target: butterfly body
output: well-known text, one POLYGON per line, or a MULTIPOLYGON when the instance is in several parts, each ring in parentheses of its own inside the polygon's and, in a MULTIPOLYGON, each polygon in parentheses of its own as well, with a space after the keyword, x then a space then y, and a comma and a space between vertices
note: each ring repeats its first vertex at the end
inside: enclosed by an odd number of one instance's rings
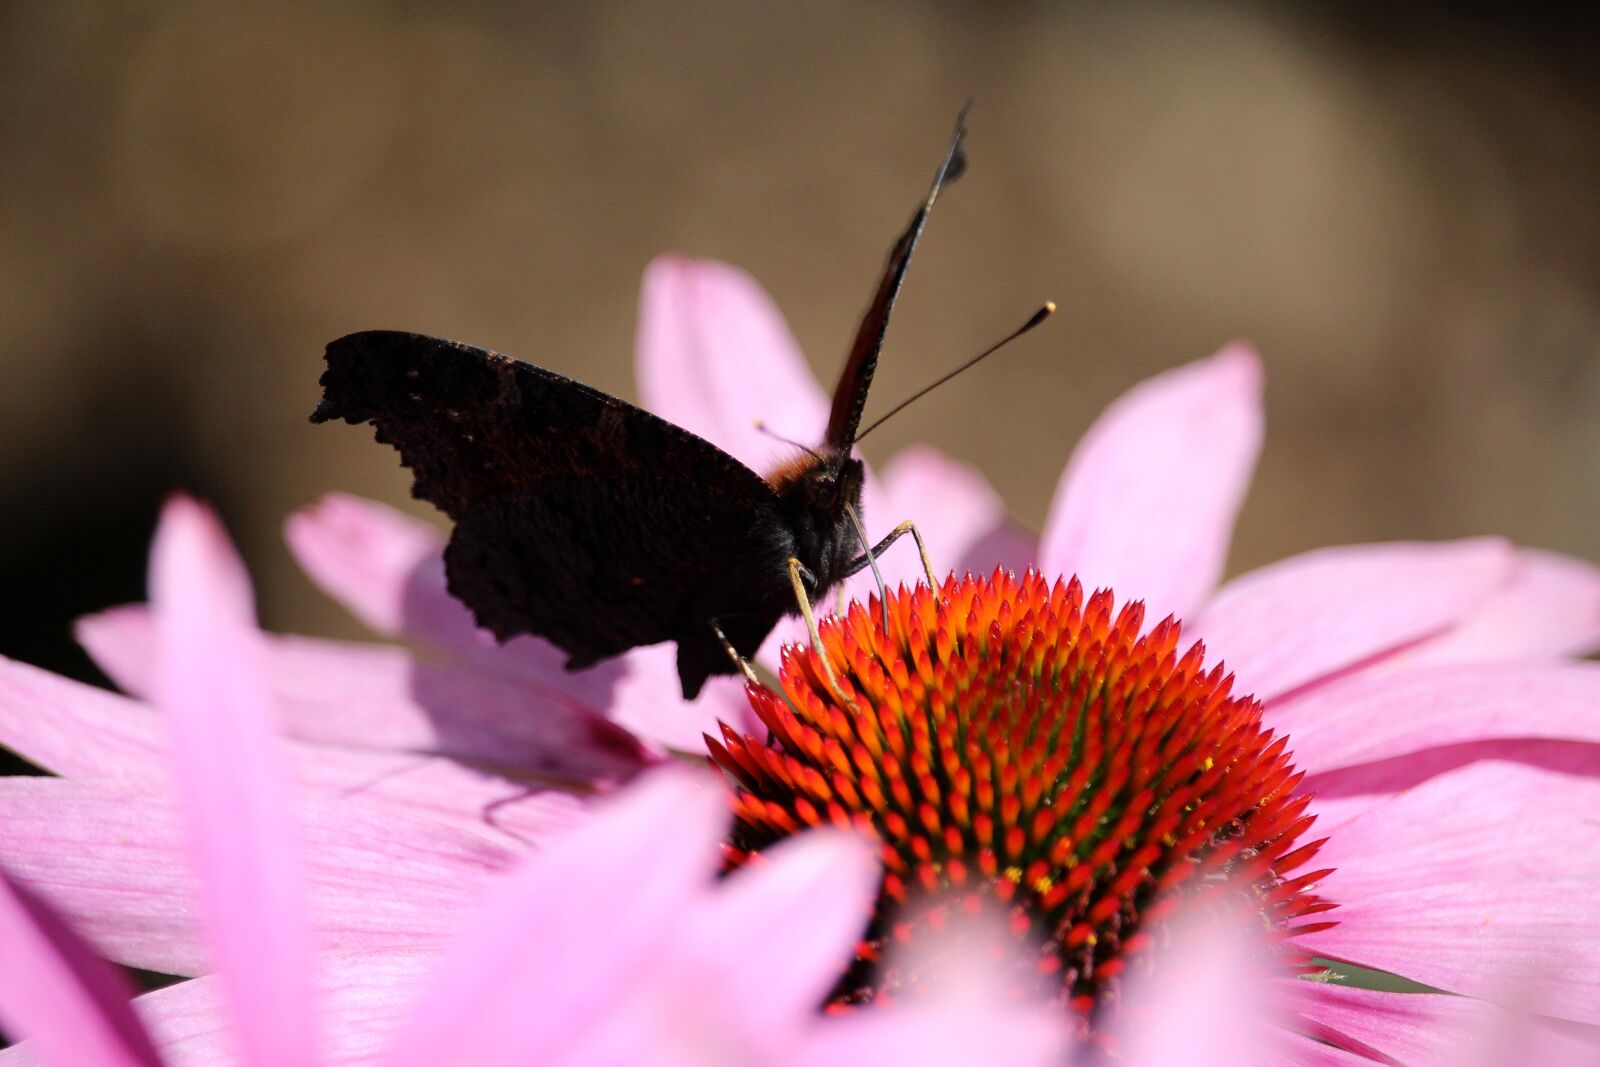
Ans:
POLYGON ((789 562, 798 560, 809 597, 818 597, 859 566, 863 464, 852 451, 889 315, 923 224, 942 183, 961 172, 959 121, 931 191, 896 244, 840 377, 823 442, 763 477, 710 442, 627 402, 552 372, 485 349, 413 333, 375 330, 348 335, 327 345, 322 401, 311 420, 374 424, 378 441, 395 446, 414 475, 413 495, 439 506, 456 524, 444 557, 449 589, 500 640, 529 633, 546 637, 566 652, 571 670, 643 645, 675 641, 683 695, 693 699, 709 676, 736 671, 716 631, 749 660, 782 617, 797 610, 789 562))

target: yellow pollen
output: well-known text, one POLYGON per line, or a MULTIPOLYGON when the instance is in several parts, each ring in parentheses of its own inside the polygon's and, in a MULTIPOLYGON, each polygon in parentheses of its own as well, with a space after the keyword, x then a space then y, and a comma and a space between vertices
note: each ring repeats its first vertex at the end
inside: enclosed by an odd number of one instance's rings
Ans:
POLYGON ((1023 873, 1020 867, 1012 866, 1008 866, 1002 872, 1003 876, 1010 881, 1016 884, 1020 884, 1022 879, 1023 873))

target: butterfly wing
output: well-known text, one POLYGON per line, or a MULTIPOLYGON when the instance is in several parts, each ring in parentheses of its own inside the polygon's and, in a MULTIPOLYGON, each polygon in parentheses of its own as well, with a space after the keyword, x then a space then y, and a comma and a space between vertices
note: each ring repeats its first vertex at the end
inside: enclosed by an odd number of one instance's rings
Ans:
POLYGON ((893 246, 873 298, 859 325, 851 350, 833 394, 825 441, 829 447, 848 449, 854 442, 894 306, 904 281, 913 253, 933 207, 944 185, 957 179, 965 172, 966 162, 963 146, 967 108, 963 107, 926 199, 917 209, 909 225, 893 246))
POLYGON ((783 612, 788 535, 776 517, 777 495, 759 475, 707 441, 626 402, 551 372, 487 350, 411 333, 371 331, 342 338, 328 345, 323 399, 312 419, 374 423, 378 441, 394 445, 414 474, 413 494, 438 506, 457 522, 445 557, 451 591, 501 640, 523 632, 545 636, 568 652, 573 669, 641 645, 676 639, 686 696, 709 674, 733 670, 707 625, 714 616, 728 616, 726 627, 741 651, 751 655, 783 612))

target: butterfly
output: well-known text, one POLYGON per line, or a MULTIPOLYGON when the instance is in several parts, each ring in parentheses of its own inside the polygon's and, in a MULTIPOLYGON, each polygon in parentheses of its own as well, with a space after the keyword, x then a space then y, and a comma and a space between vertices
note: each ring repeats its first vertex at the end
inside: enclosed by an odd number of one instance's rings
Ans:
POLYGON ((572 671, 639 646, 674 640, 682 693, 693 700, 708 677, 738 670, 723 641, 748 661, 783 616, 798 610, 795 574, 812 599, 869 564, 860 518, 864 468, 853 449, 889 319, 916 245, 940 190, 965 170, 963 109, 926 198, 894 245, 834 391, 824 440, 764 477, 706 440, 639 407, 546 369, 458 342, 398 331, 360 331, 329 343, 314 422, 372 423, 377 441, 395 446, 414 476, 413 495, 437 506, 455 522, 445 556, 448 587, 499 640, 535 633, 565 650, 572 671))

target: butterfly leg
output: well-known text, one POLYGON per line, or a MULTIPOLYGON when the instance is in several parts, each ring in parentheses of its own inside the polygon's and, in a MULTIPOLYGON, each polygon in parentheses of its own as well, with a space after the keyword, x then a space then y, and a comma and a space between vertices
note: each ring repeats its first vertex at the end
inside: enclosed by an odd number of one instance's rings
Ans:
POLYGON ((902 537, 909 533, 916 543, 924 571, 931 589, 937 589, 939 584, 935 577, 925 543, 920 532, 911 520, 905 520, 860 558, 854 561, 845 568, 842 577, 849 577, 868 567, 875 556, 883 554, 890 546, 902 537))
POLYGON ((858 543, 864 547, 864 557, 872 571, 880 602, 881 628, 886 635, 889 631, 889 623, 887 607, 887 592, 883 578, 876 559, 876 554, 872 548, 867 547, 869 543, 865 529, 856 508, 847 503, 845 509, 858 538, 858 543))
POLYGON ((789 573, 797 605, 806 624, 810 641, 827 683, 835 698, 854 713, 860 715, 860 709, 844 691, 823 647, 815 617, 805 585, 805 578, 811 574, 800 560, 792 557, 788 561, 789 573))
POLYGON ((757 685, 761 684, 750 662, 741 655, 723 631, 717 619, 713 618, 709 624, 718 641, 740 672, 750 684, 757 685))

